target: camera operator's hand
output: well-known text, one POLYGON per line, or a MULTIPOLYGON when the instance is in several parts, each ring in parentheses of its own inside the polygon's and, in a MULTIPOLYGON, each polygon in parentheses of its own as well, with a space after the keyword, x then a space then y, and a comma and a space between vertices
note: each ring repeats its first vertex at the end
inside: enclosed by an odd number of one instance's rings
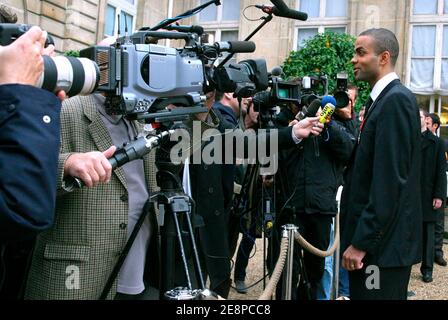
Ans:
POLYGON ((68 157, 64 164, 64 175, 76 177, 83 181, 87 187, 94 187, 103 182, 109 182, 112 174, 112 167, 108 160, 108 158, 112 157, 116 150, 116 146, 112 146, 104 152, 93 151, 95 152, 81 153, 74 153, 68 157))
POLYGON ((11 44, 5 47, 0 46, 0 84, 15 84, 36 85, 37 82, 44 68, 42 55, 46 37, 46 32, 43 32, 39 27, 33 26, 32 28, 11 44))
POLYGON ((309 137, 310 135, 314 135, 316 136, 320 135, 323 130, 324 126, 323 124, 319 122, 319 117, 308 117, 298 122, 293 125, 293 132, 297 139, 303 139, 309 137))

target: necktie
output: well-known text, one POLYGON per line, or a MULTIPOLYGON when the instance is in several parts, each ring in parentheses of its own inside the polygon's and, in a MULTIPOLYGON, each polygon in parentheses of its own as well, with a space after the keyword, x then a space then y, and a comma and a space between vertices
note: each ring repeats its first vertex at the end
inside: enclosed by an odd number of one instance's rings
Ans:
POLYGON ((365 109, 364 117, 365 119, 373 103, 373 101, 371 97, 369 95, 369 98, 366 104, 365 109))
POLYGON ((365 109, 365 110, 362 122, 360 126, 360 133, 363 130, 364 124, 367 117, 369 111, 373 103, 373 101, 371 97, 369 95, 369 98, 366 104, 365 109))

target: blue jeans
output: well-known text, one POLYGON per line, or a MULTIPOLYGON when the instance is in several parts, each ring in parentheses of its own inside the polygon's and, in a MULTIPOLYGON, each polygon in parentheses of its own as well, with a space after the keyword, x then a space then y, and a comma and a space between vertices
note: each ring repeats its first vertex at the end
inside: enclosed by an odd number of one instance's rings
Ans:
MULTIPOLYGON (((331 300, 331 293, 333 278, 333 256, 325 257, 325 267, 323 275, 317 287, 317 300, 331 300)), ((329 249, 333 245, 334 237, 334 219, 331 227, 330 240, 329 249)))

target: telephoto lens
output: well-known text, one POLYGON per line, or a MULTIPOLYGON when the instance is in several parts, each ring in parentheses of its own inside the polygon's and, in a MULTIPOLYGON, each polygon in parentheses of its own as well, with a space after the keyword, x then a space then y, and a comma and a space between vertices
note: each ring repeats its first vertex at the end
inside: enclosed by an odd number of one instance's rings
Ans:
POLYGON ((36 86, 38 87, 55 93, 63 89, 69 97, 80 95, 88 95, 95 91, 99 82, 99 70, 96 63, 86 58, 80 58, 61 56, 54 57, 44 56, 44 71, 36 86))

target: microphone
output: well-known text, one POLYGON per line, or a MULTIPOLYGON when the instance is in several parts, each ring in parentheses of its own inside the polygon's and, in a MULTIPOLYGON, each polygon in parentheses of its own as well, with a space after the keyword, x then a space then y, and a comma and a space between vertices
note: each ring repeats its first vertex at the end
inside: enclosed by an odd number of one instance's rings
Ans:
POLYGON ((221 52, 242 53, 251 53, 255 51, 256 47, 254 42, 250 41, 229 41, 225 42, 217 42, 213 45, 221 52))
POLYGON ((271 1, 274 5, 275 6, 257 5, 254 6, 260 9, 264 12, 269 14, 273 14, 277 16, 287 18, 299 20, 304 21, 306 21, 308 17, 307 13, 302 12, 294 10, 288 8, 285 3, 281 0, 271 0, 271 1))
POLYGON ((314 99, 310 104, 308 108, 304 107, 302 109, 296 116, 296 120, 300 121, 308 117, 314 117, 321 106, 321 100, 319 99, 314 99))
POLYGON ((187 26, 179 25, 175 24, 177 25, 170 25, 165 27, 164 29, 171 31, 173 30, 176 31, 190 33, 194 33, 199 35, 200 37, 204 32, 204 28, 200 26, 196 25, 187 26))
POLYGON ((281 76, 283 72, 282 68, 278 66, 277 66, 273 68, 271 72, 271 75, 274 76, 281 76))
MULTIPOLYGON (((116 151, 114 155, 110 158, 108 160, 111 165, 113 170, 127 163, 137 159, 141 159, 142 157, 161 144, 163 139, 165 139, 171 135, 176 131, 172 130, 168 130, 154 136, 146 137, 140 137, 126 144, 121 148, 116 151)), ((64 177, 64 187, 65 191, 70 192, 85 186, 84 182, 80 179, 76 177, 70 176, 64 177)))
POLYGON ((322 113, 321 113, 319 121, 323 124, 325 124, 329 122, 336 108, 335 105, 336 105, 336 101, 334 97, 330 96, 325 96, 322 100, 321 106, 323 107, 322 113))

